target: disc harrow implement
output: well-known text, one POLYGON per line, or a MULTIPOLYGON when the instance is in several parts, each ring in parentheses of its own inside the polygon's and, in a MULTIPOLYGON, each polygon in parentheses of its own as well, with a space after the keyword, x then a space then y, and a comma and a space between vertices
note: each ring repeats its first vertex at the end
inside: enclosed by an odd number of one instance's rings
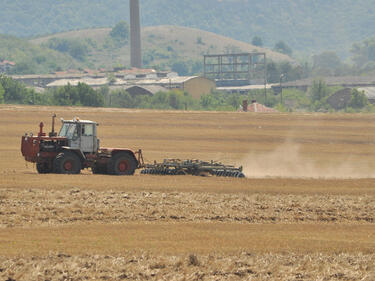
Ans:
POLYGON ((225 165, 220 162, 212 161, 208 162, 199 160, 164 159, 163 162, 156 162, 156 161, 152 164, 145 164, 143 169, 141 170, 141 174, 158 175, 184 175, 207 176, 231 177, 240 178, 244 178, 245 176, 242 171, 242 167, 237 167, 230 165, 225 165))

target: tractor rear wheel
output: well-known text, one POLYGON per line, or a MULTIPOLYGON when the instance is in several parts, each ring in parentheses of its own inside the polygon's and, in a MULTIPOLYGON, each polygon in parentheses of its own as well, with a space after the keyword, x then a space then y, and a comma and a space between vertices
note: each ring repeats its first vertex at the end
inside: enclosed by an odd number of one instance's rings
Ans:
POLYGON ((52 168, 50 167, 48 163, 44 162, 42 163, 37 163, 36 166, 37 170, 39 174, 45 174, 50 173, 52 172, 52 168))
POLYGON ((107 170, 109 174, 118 175, 133 175, 137 166, 136 160, 135 160, 133 156, 127 153, 118 153, 111 158, 108 163, 107 170))
POLYGON ((54 161, 54 172, 60 174, 79 174, 81 170, 81 162, 79 158, 75 153, 69 151, 66 151, 59 153, 56 157, 54 161))

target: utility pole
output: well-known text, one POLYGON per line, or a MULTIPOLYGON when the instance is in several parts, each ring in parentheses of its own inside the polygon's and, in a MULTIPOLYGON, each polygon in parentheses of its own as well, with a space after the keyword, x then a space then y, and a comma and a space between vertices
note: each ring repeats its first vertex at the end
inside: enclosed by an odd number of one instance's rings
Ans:
POLYGON ((282 74, 280 76, 280 103, 282 106, 283 102, 283 95, 282 84, 282 80, 285 76, 286 75, 282 74))

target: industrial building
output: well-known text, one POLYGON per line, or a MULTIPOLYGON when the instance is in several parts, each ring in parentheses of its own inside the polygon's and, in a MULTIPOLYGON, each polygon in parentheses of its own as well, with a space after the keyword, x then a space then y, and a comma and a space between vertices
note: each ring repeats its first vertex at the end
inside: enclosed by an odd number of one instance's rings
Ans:
POLYGON ((215 81, 199 76, 178 76, 174 73, 165 73, 133 74, 125 73, 120 75, 115 74, 112 82, 105 74, 98 74, 94 76, 88 76, 87 74, 67 75, 33 75, 13 76, 13 78, 24 83, 28 86, 42 88, 49 88, 65 86, 69 84, 74 86, 79 83, 83 83, 95 88, 99 88, 108 85, 112 89, 120 89, 131 90, 133 94, 146 94, 150 95, 160 91, 166 91, 176 89, 188 92, 190 94, 195 98, 198 99, 203 95, 211 93, 216 87, 215 81))
POLYGON ((178 89, 187 92, 193 96, 193 98, 199 99, 203 95, 208 94, 212 91, 216 89, 216 85, 214 81, 203 77, 195 76, 175 76, 177 77, 163 78, 158 80, 150 79, 140 80, 135 82, 135 85, 140 85, 144 86, 151 85, 158 85, 163 87, 167 89, 178 89))

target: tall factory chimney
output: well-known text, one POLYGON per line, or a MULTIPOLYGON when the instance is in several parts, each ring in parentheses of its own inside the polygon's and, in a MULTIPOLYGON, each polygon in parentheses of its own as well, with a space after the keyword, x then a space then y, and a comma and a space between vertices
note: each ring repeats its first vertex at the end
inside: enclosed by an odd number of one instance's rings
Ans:
POLYGON ((131 32, 130 36, 131 46, 131 66, 135 68, 141 68, 142 66, 141 43, 141 34, 140 19, 140 15, 139 0, 130 0, 130 26, 131 32))

